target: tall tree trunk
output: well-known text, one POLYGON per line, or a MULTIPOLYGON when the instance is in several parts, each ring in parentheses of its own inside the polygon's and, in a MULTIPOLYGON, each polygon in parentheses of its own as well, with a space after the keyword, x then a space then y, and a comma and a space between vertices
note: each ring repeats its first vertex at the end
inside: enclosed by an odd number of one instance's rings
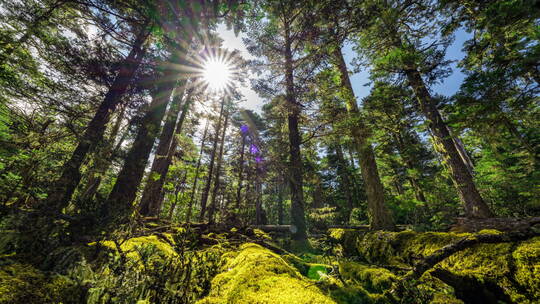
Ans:
POLYGON ((247 134, 242 133, 242 140, 241 147, 239 164, 238 183, 238 187, 236 193, 236 208, 239 209, 241 205, 241 192, 243 185, 243 178, 244 160, 245 150, 246 140, 247 134))
POLYGON ((207 120, 202 139, 201 140, 200 151, 199 156, 196 167, 194 179, 192 188, 190 196, 188 203, 188 209, 186 215, 186 222, 189 223, 191 219, 192 210, 194 198, 196 192, 200 169, 202 158, 203 152, 204 154, 205 143, 207 136, 208 129, 209 125, 209 120, 207 120))
POLYGON ((214 166, 217 147, 219 140, 219 132, 221 128, 221 123, 224 112, 225 101, 223 100, 221 104, 220 114, 219 115, 218 120, 216 124, 214 140, 213 144, 213 148, 211 152, 210 161, 208 170, 208 174, 201 198, 201 210, 199 216, 199 220, 201 223, 204 219, 206 214, 206 207, 212 180, 213 174, 213 170, 214 166))
POLYGON ((297 232, 292 234, 292 238, 300 241, 307 240, 307 237, 303 191, 303 171, 300 147, 301 143, 301 138, 298 124, 300 113, 300 106, 296 100, 293 71, 293 60, 291 46, 291 42, 290 23, 284 22, 285 54, 285 70, 286 98, 288 109, 289 153, 290 151, 289 170, 289 180, 291 192, 291 223, 297 227, 297 232))
MULTIPOLYGON (((404 163, 406 168, 410 171, 416 171, 420 169, 414 155, 411 155, 404 141, 403 136, 400 132, 394 133, 394 137, 397 143, 397 147, 400 155, 404 163)), ((427 202, 425 195, 416 176, 414 176, 407 172, 407 178, 412 187, 415 194, 416 200, 424 202, 427 202)))
MULTIPOLYGON (((190 107, 193 101, 192 94, 195 88, 191 87, 188 91, 186 96, 186 100, 182 108, 182 112, 178 121, 176 128, 175 136, 173 136, 171 144, 165 160, 162 167, 160 165, 160 177, 155 188, 162 192, 163 186, 167 177, 168 171, 171 165, 178 146, 178 139, 182 132, 185 119, 190 110, 190 107)), ((163 196, 157 196, 159 197, 151 202, 150 209, 150 213, 154 215, 158 215, 162 207, 163 200, 163 196)))
POLYGON ((282 181, 278 181, 277 190, 278 199, 277 203, 278 223, 280 225, 282 225, 284 221, 283 204, 283 197, 284 191, 282 181))
POLYGON ((172 203, 168 213, 167 217, 169 220, 171 219, 173 215, 178 202, 178 195, 184 186, 186 182, 187 178, 187 173, 188 171, 187 170, 185 171, 180 183, 177 184, 175 188, 175 199, 173 203, 172 203))
POLYGON ((369 131, 367 126, 361 121, 359 116, 360 112, 358 108, 356 99, 353 91, 345 61, 342 53, 340 47, 336 47, 334 54, 340 74, 343 93, 347 106, 349 118, 353 120, 355 124, 351 131, 359 156, 359 162, 367 196, 370 224, 371 229, 378 230, 395 230, 395 225, 391 213, 384 201, 384 189, 380 179, 373 149, 368 140, 369 136, 369 131))
POLYGON ((133 206, 137 191, 142 179, 146 165, 154 143, 160 131, 160 126, 164 116, 166 109, 174 90, 178 73, 172 70, 168 69, 158 78, 167 81, 159 81, 151 103, 148 110, 142 120, 135 140, 128 154, 114 186, 105 204, 107 221, 117 220, 121 222, 125 218, 129 216, 133 206))
POLYGON ((136 72, 144 56, 145 52, 143 45, 149 34, 148 29, 142 29, 138 35, 129 54, 120 66, 117 76, 99 107, 93 118, 89 123, 70 159, 63 165, 62 174, 53 184, 53 188, 49 193, 43 207, 50 210, 60 211, 67 206, 73 194, 81 179, 80 168, 88 152, 95 147, 98 143, 102 141, 104 132, 112 114, 120 102, 128 87, 131 83, 136 72))
POLYGON ((112 157, 115 150, 119 130, 124 117, 126 107, 123 105, 113 126, 109 137, 105 145, 94 157, 94 162, 88 173, 88 179, 84 187, 79 199, 84 202, 92 199, 97 191, 101 182, 103 176, 109 167, 112 161, 112 157))
POLYGON ((224 147, 224 143, 226 132, 228 126, 229 112, 230 111, 226 110, 222 133, 221 138, 220 148, 217 161, 217 166, 214 181, 214 185, 211 202, 208 214, 208 219, 209 223, 214 223, 214 215, 216 211, 216 202, 219 189, 220 185, 220 177, 223 155, 224 147))
MULTIPOLYGON (((152 165, 142 196, 140 204, 140 213, 144 216, 155 216, 160 212, 152 208, 153 202, 159 199, 161 191, 164 183, 160 183, 168 170, 167 162, 167 158, 174 135, 179 113, 181 109, 181 101, 185 92, 186 80, 181 80, 179 83, 179 91, 174 94, 168 114, 160 136, 159 142, 152 165)), ((188 99, 184 99, 184 103, 186 103, 188 99)))
POLYGON ((474 183, 471 173, 461 157, 459 152, 446 124, 443 120, 440 113, 437 108, 436 103, 431 96, 418 70, 415 65, 411 65, 404 70, 410 85, 413 89, 422 111, 428 120, 430 128, 435 136, 442 146, 445 160, 449 166, 452 178, 464 207, 465 211, 467 217, 476 218, 487 218, 492 216, 490 209, 483 200, 474 183))
MULTIPOLYGON (((260 180, 260 174, 258 174, 255 183, 255 190, 256 194, 255 205, 256 209, 255 224, 258 225, 262 225, 267 224, 266 221, 266 217, 265 212, 262 206, 262 184, 260 180)), ((258 168, 257 171, 260 171, 260 168, 258 168)))
POLYGON ((337 172, 340 178, 341 183, 343 191, 345 194, 347 202, 348 215, 349 215, 347 220, 350 221, 351 214, 354 207, 354 201, 352 196, 353 190, 351 183, 351 179, 347 167, 347 163, 344 158, 342 146, 338 143, 336 143, 335 148, 338 163, 337 166, 337 172))

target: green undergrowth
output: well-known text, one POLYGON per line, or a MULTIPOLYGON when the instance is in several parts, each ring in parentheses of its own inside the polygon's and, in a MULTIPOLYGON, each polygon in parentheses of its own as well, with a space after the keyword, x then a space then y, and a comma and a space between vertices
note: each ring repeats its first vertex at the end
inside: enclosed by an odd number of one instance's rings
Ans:
MULTIPOLYGON (((41 265, 32 265, 17 258, 17 253, 0 256, 0 303, 85 303, 94 304, 117 303, 190 303, 205 304, 228 303, 333 303, 346 304, 425 303, 455 304, 466 303, 537 303, 540 299, 540 237, 516 243, 481 244, 452 255, 427 272, 418 280, 402 280, 404 276, 418 260, 449 244, 474 235, 464 233, 406 232, 356 232, 351 230, 335 229, 330 232, 330 241, 312 241, 308 248, 290 253, 278 248, 270 237, 262 231, 252 231, 244 235, 236 231, 203 234, 183 229, 171 229, 166 233, 141 233, 125 238, 114 238, 81 246, 56 248, 41 265), (334 251, 331 255, 328 248, 334 251)), ((483 231, 479 233, 500 233, 496 231, 483 231)))
POLYGON ((0 303, 80 303, 84 298, 84 294, 73 280, 65 276, 54 274, 49 274, 36 269, 30 265, 17 263, 13 263, 0 266, 0 303))
MULTIPOLYGON (((419 288, 433 294, 431 300, 448 303, 448 297, 456 296, 465 300, 477 299, 486 303, 506 302, 525 303, 536 303, 540 301, 540 236, 523 242, 491 244, 480 244, 456 253, 439 263, 422 277, 419 288)), ((330 234, 338 243, 335 250, 336 254, 354 257, 360 264, 386 266, 387 268, 410 269, 414 263, 441 248, 465 238, 474 237, 471 233, 451 233, 431 232, 419 233, 410 231, 398 232, 356 232, 351 230, 335 229, 330 234)), ((357 272, 359 266, 348 264, 341 267, 341 274, 354 273, 354 277, 364 282, 372 282, 363 285, 369 292, 380 291, 376 288, 370 288, 370 284, 380 285, 377 281, 370 278, 370 272, 363 269, 357 272)), ((497 231, 479 231, 479 234, 500 233, 497 231)), ((379 278, 392 277, 381 272, 379 278)))
POLYGON ((193 303, 205 295, 210 287, 210 282, 222 264, 221 256, 232 248, 225 235, 198 235, 192 232, 177 230, 173 233, 161 233, 132 237, 120 240, 108 240, 91 243, 83 247, 65 247, 56 249, 42 265, 34 266, 17 261, 17 255, 0 258, 0 303, 86 303, 90 304, 113 303, 193 303))

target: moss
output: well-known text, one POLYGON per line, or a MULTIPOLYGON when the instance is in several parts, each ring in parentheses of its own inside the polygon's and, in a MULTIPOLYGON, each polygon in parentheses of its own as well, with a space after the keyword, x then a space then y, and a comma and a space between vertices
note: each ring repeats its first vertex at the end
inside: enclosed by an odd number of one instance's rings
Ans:
POLYGON ((325 264, 321 256, 308 253, 306 253, 301 258, 296 255, 292 254, 286 254, 281 256, 285 261, 297 269, 302 275, 307 277, 313 280, 319 280, 327 277, 327 275, 333 266, 325 264))
POLYGON ((253 229, 253 232, 256 238, 262 239, 265 240, 270 240, 272 239, 269 234, 259 229, 253 229))
MULTIPOLYGON (((435 267, 451 273, 456 288, 466 288, 456 283, 456 278, 460 279, 462 283, 474 281, 488 289, 496 288, 513 302, 524 303, 540 300, 540 238, 535 238, 525 242, 516 243, 478 244, 471 248, 455 253, 440 263, 435 267)), ((384 265, 391 265, 401 267, 409 267, 419 260, 433 253, 437 250, 447 245, 452 244, 464 238, 474 237, 474 234, 466 233, 450 233, 432 232, 418 233, 409 231, 399 232, 379 232, 356 234, 355 249, 347 254, 352 255, 356 253, 362 261, 369 264, 384 265)), ((478 234, 499 234, 498 230, 483 230, 478 234)), ((347 236, 342 231, 339 236, 343 239, 347 236)), ((446 295, 439 295, 436 299, 442 299, 446 295)), ((345 242, 351 243, 351 239, 344 239, 345 242)))
POLYGON ((330 292, 331 296, 337 303, 344 304, 385 304, 389 303, 387 298, 382 294, 373 294, 368 292, 360 286, 344 286, 341 288, 336 288, 330 292))
POLYGON ((434 277, 427 272, 422 278, 420 282, 421 283, 416 286, 420 294, 427 295, 430 299, 429 303, 434 304, 463 304, 463 301, 456 298, 454 288, 446 284, 439 279, 434 277))
POLYGON ((390 288, 393 282, 397 280, 396 275, 384 268, 377 268, 353 262, 341 262, 339 265, 339 271, 344 280, 353 284, 361 285, 366 290, 373 293, 381 293, 390 288))
MULTIPOLYGON (((169 257, 173 257, 177 255, 177 254, 172 245, 174 242, 173 238, 171 234, 164 233, 161 238, 156 235, 145 236, 141 237, 131 238, 120 244, 120 248, 123 253, 125 253, 126 257, 136 260, 140 259, 139 249, 143 247, 150 246, 155 248, 166 256, 169 257)), ((117 245, 112 241, 103 241, 99 244, 111 249, 117 251, 117 245)), ((88 245, 95 245, 95 243, 92 243, 88 245)))
POLYGON ((540 300, 540 236, 533 239, 520 243, 512 254, 512 258, 514 259, 515 271, 514 275, 515 281, 519 284, 536 300, 540 300))
POLYGON ((75 286, 73 282, 66 277, 57 275, 50 276, 43 272, 36 269, 30 265, 14 263, 14 264, 5 265, 0 268, 0 303, 79 303, 83 291, 75 286))
POLYGON ((303 303, 315 303, 320 304, 336 302, 324 295, 312 282, 301 276, 296 269, 288 264, 278 255, 258 245, 249 243, 242 245, 237 254, 229 254, 225 255, 227 262, 223 269, 224 271, 216 276, 212 281, 212 286, 209 296, 199 301, 198 304, 223 303, 303 303))
POLYGON ((356 242, 358 238, 365 234, 365 232, 361 232, 351 229, 342 229, 339 228, 335 229, 329 229, 329 234, 330 238, 338 242, 338 246, 334 247, 334 253, 339 256, 350 254, 353 254, 353 252, 356 247, 356 242))
POLYGON ((318 264, 311 264, 308 269, 307 276, 310 279, 315 280, 319 280, 322 278, 326 277, 328 274, 328 270, 326 265, 318 264))

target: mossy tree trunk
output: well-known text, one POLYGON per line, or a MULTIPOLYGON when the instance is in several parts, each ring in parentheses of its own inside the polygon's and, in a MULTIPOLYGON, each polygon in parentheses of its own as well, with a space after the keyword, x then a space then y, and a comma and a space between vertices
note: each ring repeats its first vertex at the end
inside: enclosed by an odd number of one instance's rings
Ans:
POLYGON ((158 81, 153 96, 152 101, 147 111, 142 120, 134 142, 129 151, 123 166, 118 176, 115 184, 105 204, 106 222, 116 221, 123 222, 131 213, 138 188, 142 180, 145 168, 154 143, 160 132, 160 125, 165 113, 165 111, 173 93, 178 75, 178 72, 168 69, 157 77, 162 80, 166 79, 169 81, 158 81))
POLYGON ((242 132, 242 137, 240 155, 239 163, 238 168, 238 186, 236 192, 236 208, 239 209, 241 205, 241 193, 243 185, 244 165, 245 150, 247 133, 246 134, 242 132))
POLYGON ((214 223, 214 216, 216 212, 216 208, 217 208, 216 204, 219 188, 220 190, 220 179, 223 156, 226 131, 228 126, 229 114, 229 110, 226 110, 225 116, 222 133, 220 143, 220 149, 218 155, 216 171, 215 170, 214 185, 212 195, 211 202, 208 214, 208 219, 209 223, 214 223))
POLYGON ((181 110, 181 114, 180 117, 176 123, 175 130, 171 137, 170 141, 171 141, 165 154, 156 165, 155 172, 158 179, 151 179, 152 184, 150 187, 148 194, 148 216, 159 216, 162 207, 164 196, 159 194, 163 192, 163 188, 170 167, 178 145, 178 138, 182 132, 185 119, 190 110, 191 105, 193 101, 192 96, 194 90, 193 86, 187 90, 181 110))
POLYGON ((136 72, 145 54, 145 49, 143 45, 149 35, 149 31, 145 28, 141 29, 134 42, 131 51, 121 64, 115 79, 86 129, 72 155, 68 161, 63 166, 61 176, 53 183, 53 187, 43 206, 45 209, 54 210, 59 212, 68 205, 75 189, 78 185, 81 179, 80 169, 87 154, 99 144, 103 139, 104 132, 112 114, 120 103, 128 87, 132 82, 136 72))
POLYGON ((341 185, 346 198, 348 211, 347 214, 349 215, 347 221, 350 221, 350 216, 354 207, 354 200, 352 195, 354 190, 352 186, 351 179, 343 153, 342 144, 336 143, 334 148, 336 153, 337 159, 337 172, 340 179, 341 185))
POLYGON ((390 211, 386 205, 384 199, 384 189, 380 179, 373 149, 369 141, 369 132, 368 128, 360 119, 360 114, 354 94, 345 61, 341 50, 340 45, 336 45, 334 52, 337 68, 339 69, 341 80, 341 87, 343 96, 347 105, 347 110, 349 117, 353 122, 351 131, 359 157, 359 162, 362 175, 367 196, 370 225, 371 229, 378 230, 395 230, 395 225, 390 211))
POLYGON ((403 70, 410 84, 414 91, 421 109, 428 121, 429 127, 437 140, 442 146, 445 160, 449 167, 451 175, 461 201, 464 207, 466 216, 474 218, 487 218, 493 216, 489 208, 482 198, 474 183, 472 174, 460 155, 447 126, 438 110, 435 102, 431 96, 415 64, 411 64, 403 70))
POLYGON ((221 107, 219 116, 216 123, 214 139, 213 142, 213 146, 210 157, 210 161, 208 169, 208 173, 205 186, 202 193, 201 200, 201 210, 199 216, 199 220, 201 223, 204 219, 206 214, 207 204, 208 199, 212 181, 213 177, 213 171, 215 163, 216 152, 219 139, 219 135, 224 112, 225 100, 221 101, 221 107))
POLYGON ((292 42, 290 25, 288 20, 285 20, 284 25, 285 53, 285 74, 286 96, 288 111, 289 150, 290 154, 289 165, 289 181, 291 193, 291 223, 297 227, 297 232, 292 234, 293 239, 301 241, 307 239, 303 190, 303 171, 300 147, 301 143, 301 138, 298 124, 300 113, 300 106, 296 99, 293 71, 293 60, 291 46, 292 42))
POLYGON ((186 221, 188 224, 191 220, 192 211, 195 194, 196 193, 199 176, 202 158, 205 148, 205 144, 207 137, 208 130, 209 124, 209 120, 207 120, 201 141, 199 155, 195 171, 195 174, 193 184, 191 189, 191 193, 189 198, 187 211, 186 216, 186 221))
POLYGON ((185 91, 186 80, 181 80, 179 83, 179 88, 175 93, 173 98, 160 136, 159 141, 151 168, 142 196, 140 204, 140 213, 144 216, 156 216, 158 211, 151 207, 160 195, 163 184, 160 184, 164 171, 166 171, 166 163, 167 155, 171 147, 174 135, 179 113, 181 109, 181 103, 183 95, 185 91))
POLYGON ((110 135, 108 139, 104 144, 105 146, 100 149, 100 151, 95 154, 93 164, 89 171, 86 183, 83 188, 83 190, 79 198, 80 201, 88 201, 92 199, 100 186, 103 176, 106 173, 112 162, 113 153, 123 141, 121 138, 116 145, 115 145, 122 120, 123 120, 126 106, 123 106, 116 119, 114 126, 112 127, 110 135))

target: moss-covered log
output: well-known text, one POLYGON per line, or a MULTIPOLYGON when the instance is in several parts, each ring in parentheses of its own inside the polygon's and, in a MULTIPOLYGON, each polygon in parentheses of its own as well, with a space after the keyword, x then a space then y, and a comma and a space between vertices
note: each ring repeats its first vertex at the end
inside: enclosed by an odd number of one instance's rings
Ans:
MULTIPOLYGON (((410 231, 398 232, 371 232, 365 233, 348 230, 338 229, 331 232, 332 237, 339 242, 338 253, 352 257, 362 263, 369 265, 391 266, 396 268, 411 269, 416 265, 424 265, 419 273, 425 271, 428 265, 418 263, 428 258, 435 266, 420 277, 420 283, 436 279, 450 285, 454 290, 454 294, 467 303, 480 295, 485 303, 497 303, 495 301, 508 301, 516 303, 534 303, 540 301, 540 236, 524 240, 527 236, 519 237, 514 241, 505 234, 495 231, 482 231, 477 234, 463 233, 446 233, 434 232, 418 233, 410 231), (470 287, 474 282, 476 297, 472 297, 470 287), (450 245, 451 250, 445 251, 444 247, 450 245), (452 248, 452 244, 461 244, 452 248), (476 241, 462 241, 471 239, 476 241)), ((409 277, 408 283, 413 282, 416 276, 409 277)))

